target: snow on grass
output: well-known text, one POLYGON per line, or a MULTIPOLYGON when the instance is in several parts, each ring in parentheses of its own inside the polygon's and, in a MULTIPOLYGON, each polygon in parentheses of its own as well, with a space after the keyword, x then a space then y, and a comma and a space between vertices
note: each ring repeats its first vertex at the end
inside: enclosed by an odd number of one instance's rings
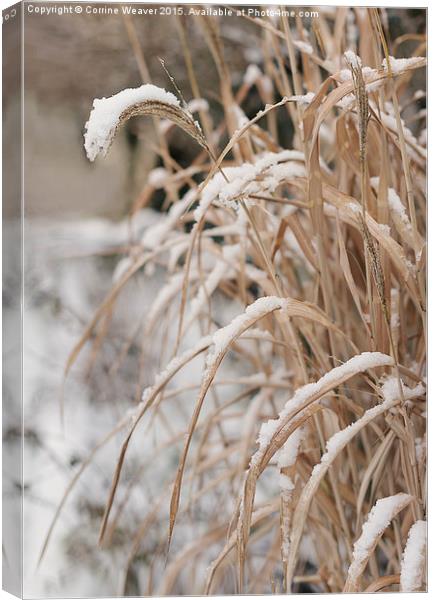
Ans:
POLYGON ((388 188, 388 202, 391 212, 395 214, 402 222, 406 228, 411 229, 410 221, 407 215, 406 210, 394 188, 388 188))
MULTIPOLYGON (((352 81, 352 73, 350 69, 342 69, 338 74, 339 79, 343 82, 350 81, 352 81)), ((362 67, 362 73, 364 80, 368 79, 372 76, 377 75, 377 71, 376 70, 371 68, 372 67, 365 66, 367 67, 362 67)))
POLYGON ((209 353, 206 360, 208 366, 212 364, 217 356, 238 336, 240 331, 252 320, 258 319, 263 316, 273 311, 284 308, 287 301, 283 298, 272 296, 268 296, 260 298, 246 308, 245 312, 237 316, 226 326, 217 330, 213 335, 212 339, 213 345, 212 352, 209 353))
MULTIPOLYGON (((425 60, 424 57, 417 57, 403 58, 397 59, 392 56, 389 56, 390 67, 393 74, 397 74, 402 72, 412 67, 421 64, 425 60)), ((382 65, 385 71, 389 70, 386 58, 382 61, 382 65)))
POLYGON ((296 461, 301 443, 304 437, 305 433, 302 427, 295 430, 288 438, 285 443, 280 450, 278 456, 278 466, 281 470, 281 468, 287 468, 294 465, 296 461))
POLYGON ((398 512, 408 504, 413 497, 404 493, 400 493, 395 495, 380 499, 376 503, 370 512, 367 519, 362 528, 362 533, 354 545, 352 561, 348 573, 348 581, 353 580, 355 583, 364 570, 365 565, 373 551, 380 537, 398 512))
POLYGON ((84 144, 87 156, 90 161, 94 161, 97 156, 101 153, 105 156, 111 142, 112 138, 123 112, 135 104, 148 101, 154 101, 173 106, 180 107, 179 101, 172 93, 168 92, 164 89, 151 84, 146 84, 136 88, 127 88, 108 98, 94 99, 93 106, 89 119, 85 125, 86 131, 84 135, 85 142, 84 144))
POLYGON ((309 105, 313 100, 314 99, 316 94, 313 92, 308 92, 307 94, 303 95, 295 95, 290 97, 289 100, 293 101, 298 102, 301 104, 309 105))
MULTIPOLYGON (((383 411, 384 406, 391 406, 400 396, 400 389, 399 382, 397 377, 388 377, 382 385, 381 390, 383 398, 383 404, 379 404, 366 411, 362 417, 342 430, 336 433, 327 441, 326 448, 326 452, 322 455, 321 462, 314 467, 313 471, 320 471, 320 465, 332 462, 332 461, 341 449, 352 439, 354 431, 359 429, 361 420, 366 421, 383 411)), ((402 383, 403 396, 405 400, 409 400, 424 394, 425 390, 423 384, 418 384, 415 388, 411 389, 402 383)))
POLYGON ((258 454, 266 448, 284 420, 292 411, 298 408, 301 409, 306 401, 317 393, 324 389, 332 389, 332 385, 337 383, 343 377, 349 377, 373 367, 384 366, 389 366, 393 364, 393 360, 390 356, 377 352, 365 352, 353 357, 341 365, 331 370, 323 376, 316 382, 307 384, 298 389, 292 398, 288 401, 277 419, 270 420, 263 424, 260 430, 258 439, 259 447, 258 454))
POLYGON ((351 50, 347 50, 344 54, 344 56, 348 64, 353 68, 361 67, 362 66, 362 62, 359 56, 358 56, 351 50))
POLYGON ((292 478, 288 476, 283 473, 280 473, 279 478, 279 483, 280 487, 283 492, 291 492, 293 491, 295 486, 294 485, 292 478))
POLYGON ((260 156, 256 163, 248 163, 235 167, 224 168, 224 175, 218 171, 202 191, 199 205, 194 212, 195 221, 199 221, 204 215, 209 206, 215 201, 225 206, 237 208, 237 197, 273 191, 283 180, 292 178, 305 176, 305 166, 291 161, 304 161, 304 156, 301 152, 294 150, 284 150, 278 153, 269 152, 260 156), (260 181, 255 180, 260 176, 260 181))
POLYGON ((421 590, 423 585, 423 579, 425 567, 427 535, 427 522, 418 519, 412 526, 409 532, 408 537, 401 564, 400 587, 400 592, 413 592, 421 590))
MULTIPOLYGON (((392 402, 400 397, 400 389, 399 382, 397 377, 388 377, 382 385, 381 390, 383 397, 385 402, 392 402)), ((402 382, 401 384, 403 392, 404 399, 407 401, 420 396, 425 393, 425 386, 421 383, 417 384, 414 388, 410 388, 402 382)))

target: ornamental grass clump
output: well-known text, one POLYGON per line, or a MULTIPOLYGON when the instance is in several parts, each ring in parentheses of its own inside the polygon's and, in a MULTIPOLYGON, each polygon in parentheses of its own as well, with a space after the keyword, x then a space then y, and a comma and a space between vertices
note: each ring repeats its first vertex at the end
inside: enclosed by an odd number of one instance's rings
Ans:
MULTIPOLYGON (((309 29, 291 27, 287 20, 249 19, 264 55, 260 65, 252 65, 238 88, 231 72, 217 18, 197 17, 220 80, 220 113, 213 113, 198 91, 207 87, 196 74, 182 20, 178 29, 194 96, 188 106, 197 106, 198 120, 175 94, 148 84, 96 101, 86 127, 85 146, 90 161, 107 152, 121 126, 132 116, 153 117, 160 142, 161 166, 152 174, 129 216, 132 224, 138 212, 150 204, 156 189, 165 193, 165 214, 121 253, 114 283, 70 355, 65 377, 85 346, 97 350, 109 333, 110 316, 134 277, 146 285, 147 274, 156 268, 163 274, 159 290, 128 342, 143 348, 140 369, 146 371, 145 348, 159 347, 161 367, 150 374, 150 383, 94 450, 102 453, 108 440, 122 432, 101 522, 99 544, 108 552, 116 529, 124 526, 135 487, 149 489, 149 499, 127 542, 124 562, 118 565, 120 595, 140 565, 147 564, 140 594, 213 594, 425 590, 426 412, 425 290, 426 154, 423 118, 418 116, 419 81, 425 83, 425 39, 418 35, 410 46, 403 38, 391 40, 383 14, 373 9, 355 9, 356 40, 345 9, 337 9, 309 29), (167 120, 186 131, 196 154, 190 166, 182 167, 168 154, 167 120), (134 479, 127 467, 130 444, 143 444, 143 467, 134 479), (146 463, 156 457, 161 465, 161 481, 146 478, 146 463), (254 93, 262 106, 252 118, 245 116, 245 102, 254 93), (283 128, 293 132, 289 148, 281 143, 283 128)), ((76 478, 66 492, 62 507, 74 486, 76 478)), ((119 356, 118 369, 127 352, 119 356)))

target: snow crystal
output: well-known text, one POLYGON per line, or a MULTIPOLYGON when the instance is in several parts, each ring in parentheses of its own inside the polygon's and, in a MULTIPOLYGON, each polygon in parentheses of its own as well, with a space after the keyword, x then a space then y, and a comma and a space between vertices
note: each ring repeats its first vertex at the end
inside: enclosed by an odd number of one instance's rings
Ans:
POLYGON ((120 118, 123 112, 130 107, 138 103, 148 101, 156 101, 178 107, 180 106, 178 99, 171 93, 162 88, 150 84, 146 84, 136 88, 127 88, 108 98, 94 99, 93 106, 89 119, 85 125, 86 131, 84 135, 85 143, 84 145, 88 159, 92 161, 101 153, 105 156, 120 118))
POLYGON ((401 564, 400 585, 400 591, 405 592, 412 592, 417 591, 421 588, 423 581, 423 576, 425 565, 426 540, 427 532, 427 525, 425 521, 417 520, 412 526, 409 532, 408 537, 401 564))
MULTIPOLYGON (((392 214, 396 216, 405 226, 405 227, 409 229, 411 228, 411 224, 406 212, 404 205, 403 205, 399 196, 394 188, 390 187, 388 190, 388 204, 392 214)), ((379 186, 379 177, 371 177, 370 182, 371 186, 377 191, 379 186)))

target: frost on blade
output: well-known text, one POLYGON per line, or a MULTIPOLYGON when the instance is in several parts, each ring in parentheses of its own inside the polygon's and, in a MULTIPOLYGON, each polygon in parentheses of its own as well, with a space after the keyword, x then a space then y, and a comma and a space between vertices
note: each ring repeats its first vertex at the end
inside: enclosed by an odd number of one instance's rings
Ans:
POLYGON ((400 592, 412 592, 424 590, 424 576, 426 564, 427 525, 425 521, 419 520, 413 524, 409 532, 407 541, 401 564, 400 587, 400 592))

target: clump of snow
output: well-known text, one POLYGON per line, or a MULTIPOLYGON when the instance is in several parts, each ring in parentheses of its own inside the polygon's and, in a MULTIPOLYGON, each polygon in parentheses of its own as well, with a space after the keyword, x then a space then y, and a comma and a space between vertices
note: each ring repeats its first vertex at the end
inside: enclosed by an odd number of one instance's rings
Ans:
MULTIPOLYGON (((343 82, 350 81, 352 80, 352 73, 350 69, 341 69, 338 75, 339 79, 343 82)), ((362 67, 362 72, 363 78, 368 80, 371 76, 376 75, 377 75, 377 71, 376 70, 371 68, 372 67, 365 66, 367 67, 362 67)))
POLYGON ((418 519, 412 526, 408 534, 408 538, 401 562, 400 589, 401 592, 412 592, 419 591, 422 586, 425 567, 427 535, 427 522, 418 519))
MULTIPOLYGON (((389 56, 390 67, 393 74, 397 74, 421 63, 425 60, 423 57, 419 57, 403 58, 397 59, 392 56, 389 56)), ((385 71, 389 70, 386 58, 382 61, 382 65, 385 71)))
MULTIPOLYGON (((399 196, 394 188, 390 187, 388 190, 388 204, 392 215, 396 217, 407 229, 411 229, 411 224, 406 212, 404 205, 403 205, 399 196)), ((379 186, 379 177, 371 177, 370 182, 371 186, 377 191, 379 186)))
POLYGON ((380 178, 379 176, 375 176, 370 178, 370 183, 372 187, 376 190, 378 189, 379 185, 380 178))
POLYGON ((411 229, 411 225, 404 206, 403 205, 399 196, 396 192, 394 188, 388 188, 388 202, 391 212, 395 214, 403 223, 408 229, 411 229))
POLYGON ((299 102, 299 103, 308 105, 312 102, 315 97, 315 93, 311 92, 306 93, 308 94, 302 95, 295 95, 290 97, 289 100, 299 102))
POLYGON ((356 99, 355 95, 353 93, 349 93, 340 100, 337 104, 340 108, 346 109, 350 108, 355 101, 356 99))
POLYGON ((344 54, 346 60, 349 65, 353 68, 362 67, 362 62, 359 56, 358 56, 351 50, 347 50, 344 54))
POLYGON ((168 92, 164 89, 151 84, 146 84, 136 88, 127 88, 108 98, 94 99, 93 106, 89 119, 85 126, 86 131, 84 135, 85 142, 84 144, 87 156, 90 161, 94 161, 97 156, 101 153, 105 156, 109 147, 120 118, 123 112, 135 104, 148 101, 156 101, 173 106, 180 107, 179 101, 172 93, 168 92))
MULTIPOLYGON (((381 391, 385 402, 392 402, 400 397, 400 390, 399 381, 397 377, 388 377, 382 385, 381 387, 381 391)), ((410 388, 402 382, 401 383, 403 394, 405 400, 410 400, 417 397, 422 396, 425 392, 425 388, 422 383, 418 383, 414 388, 410 388)))

